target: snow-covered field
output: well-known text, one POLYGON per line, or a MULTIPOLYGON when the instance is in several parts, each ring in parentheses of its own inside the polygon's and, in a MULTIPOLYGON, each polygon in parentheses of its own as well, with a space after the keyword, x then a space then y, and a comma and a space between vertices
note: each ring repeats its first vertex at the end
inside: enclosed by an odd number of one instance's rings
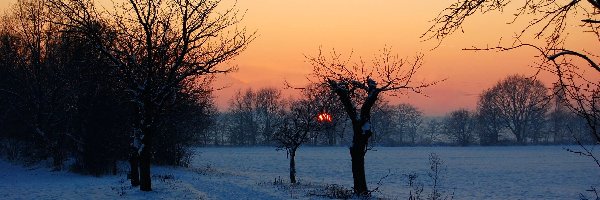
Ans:
MULTIPOLYGON (((326 184, 339 184, 348 188, 352 187, 352 176, 350 168, 350 157, 346 147, 301 147, 297 155, 297 168, 300 185, 291 188, 286 183, 272 184, 275 182, 288 181, 288 161, 284 152, 268 147, 236 147, 234 148, 197 148, 191 168, 153 167, 153 192, 140 192, 135 188, 130 187, 124 171, 117 176, 92 177, 79 175, 68 172, 52 172, 43 167, 23 167, 0 161, 0 199, 202 199, 314 199, 319 197, 307 195, 311 193, 318 193, 326 184)), ((394 148, 378 147, 367 153, 366 160, 367 178, 371 188, 380 187, 375 197, 389 199, 406 199, 410 190, 406 174, 417 173, 419 182, 424 184, 424 196, 429 192, 428 157, 430 153, 437 153, 444 162, 445 169, 441 184, 445 196, 452 196, 456 199, 578 199, 580 192, 589 195, 585 190, 593 186, 600 186, 600 169, 588 158, 575 155, 564 150, 562 146, 527 146, 525 147, 404 147, 394 148)))

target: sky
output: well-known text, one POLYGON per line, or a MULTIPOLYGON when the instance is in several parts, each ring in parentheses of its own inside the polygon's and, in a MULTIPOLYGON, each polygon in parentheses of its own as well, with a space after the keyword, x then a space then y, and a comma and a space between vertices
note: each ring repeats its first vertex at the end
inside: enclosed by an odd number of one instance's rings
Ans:
MULTIPOLYGON (((455 1, 445 0, 397 1, 381 0, 365 1, 361 0, 239 0, 236 7, 246 14, 240 26, 257 31, 257 37, 244 52, 226 64, 238 66, 239 70, 231 74, 219 76, 214 88, 228 87, 215 92, 217 104, 221 110, 226 109, 228 102, 237 90, 248 88, 274 87, 282 89, 285 81, 300 86, 307 84, 306 76, 311 72, 312 66, 306 62, 305 55, 316 55, 320 47, 325 53, 333 49, 346 56, 352 52, 355 59, 361 58, 368 63, 375 54, 384 47, 388 47, 401 57, 411 58, 420 53, 424 54, 424 63, 415 80, 435 81, 446 79, 442 82, 425 90, 425 95, 410 93, 397 97, 385 97, 391 104, 406 103, 413 104, 426 114, 439 116, 460 108, 474 109, 478 96, 483 90, 492 86, 507 75, 515 74, 534 75, 536 71, 533 67, 538 59, 536 52, 531 49, 521 49, 505 52, 477 52, 460 50, 474 46, 480 47, 495 46, 500 42, 510 44, 514 33, 521 30, 526 20, 513 24, 507 24, 511 19, 511 8, 504 13, 477 14, 465 22, 462 32, 458 32, 445 39, 437 49, 438 41, 424 41, 420 36, 432 25, 430 21, 442 10, 455 1)), ((599 51, 589 43, 592 34, 583 32, 573 22, 566 31, 572 31, 565 45, 575 50, 599 51)), ((9 4, 16 0, 1 0, 0 9, 7 8, 9 4)), ((283 89, 283 96, 293 96, 297 91, 283 89)), ((548 86, 552 77, 543 74, 540 77, 548 86)), ((230 5, 233 0, 225 0, 224 6, 230 5)))

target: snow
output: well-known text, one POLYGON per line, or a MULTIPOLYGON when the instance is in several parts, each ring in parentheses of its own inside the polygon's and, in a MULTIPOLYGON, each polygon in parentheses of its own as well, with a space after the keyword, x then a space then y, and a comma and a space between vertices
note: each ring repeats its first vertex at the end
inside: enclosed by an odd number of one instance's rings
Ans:
MULTIPOLYGON (((273 184, 277 180, 288 181, 288 161, 285 154, 272 147, 229 147, 225 148, 196 148, 191 168, 152 166, 154 192, 141 192, 136 188, 131 188, 125 172, 126 165, 122 163, 121 170, 117 176, 108 175, 101 177, 86 176, 63 171, 55 172, 44 166, 24 167, 0 160, 0 196, 4 199, 288 199, 292 198, 307 199, 315 199, 315 196, 306 196, 309 192, 326 184, 339 184, 350 189, 352 185, 352 178, 349 153, 347 147, 302 147, 298 150, 296 159, 297 175, 300 185, 296 187, 273 184)), ((370 189, 375 188, 382 177, 390 175, 381 181, 380 192, 375 193, 376 197, 395 199, 407 199, 409 190, 405 174, 417 173, 426 193, 430 190, 428 172, 428 153, 436 153, 443 160, 446 171, 442 173, 441 188, 445 195, 454 194, 454 199, 578 199, 580 193, 590 195, 584 191, 592 186, 599 186, 600 169, 589 158, 575 155, 564 150, 562 146, 527 146, 520 147, 376 147, 374 151, 369 151, 366 156, 367 179, 370 189)))
MULTIPOLYGON (((407 199, 409 191, 405 174, 417 172, 426 189, 429 182, 427 174, 429 168, 428 157, 430 153, 438 154, 446 167, 446 173, 442 175, 442 186, 448 194, 454 193, 455 199, 578 199, 580 193, 584 193, 592 186, 599 186, 600 169, 588 158, 575 155, 566 151, 560 146, 528 146, 524 147, 376 147, 374 151, 369 151, 366 156, 367 181, 371 190, 382 177, 392 174, 383 180, 378 197, 397 199, 407 199)), ((286 177, 287 169, 287 161, 284 155, 269 148, 200 148, 202 160, 196 160, 201 163, 209 163, 216 168, 223 169, 238 170, 260 179, 262 177, 286 177)), ((296 159, 297 177, 300 181, 330 184, 334 183, 343 185, 349 188, 352 184, 351 163, 348 149, 344 147, 300 147, 296 159)), ((568 148, 579 148, 575 146, 568 148)))
POLYGON ((366 122, 361 128, 363 132, 363 134, 367 132, 365 131, 369 131, 371 130, 370 123, 371 122, 366 122))

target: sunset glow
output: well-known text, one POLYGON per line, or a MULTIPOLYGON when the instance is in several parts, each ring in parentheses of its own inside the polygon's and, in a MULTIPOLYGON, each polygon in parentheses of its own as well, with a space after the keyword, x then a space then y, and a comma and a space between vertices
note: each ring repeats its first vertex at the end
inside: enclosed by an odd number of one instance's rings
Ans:
POLYGON ((432 0, 410 1, 373 0, 0 0, 0 178, 0 189, 3 199, 198 199, 346 199, 350 198, 415 199, 426 196, 437 199, 589 199, 598 196, 600 118, 600 1, 548 0, 499 1, 489 0, 432 0))
MULTIPOLYGON (((227 64, 237 66, 239 71, 226 75, 219 75, 214 88, 223 88, 215 93, 217 104, 220 109, 226 109, 228 102, 238 89, 257 88, 268 86, 284 89, 284 80, 300 87, 307 83, 306 77, 313 67, 306 63, 305 55, 315 55, 320 47, 327 52, 333 49, 346 56, 352 52, 354 60, 361 58, 367 61, 380 50, 386 46, 402 57, 411 58, 418 53, 424 53, 424 64, 417 75, 416 80, 434 81, 443 79, 447 80, 424 91, 425 95, 408 93, 399 97, 386 97, 393 105, 402 102, 414 104, 428 115, 443 115, 452 109, 463 108, 473 109, 482 90, 488 88, 508 75, 514 74, 535 75, 537 70, 533 67, 539 59, 535 50, 526 48, 503 52, 485 52, 465 51, 460 49, 476 46, 480 47, 493 46, 500 43, 510 45, 516 32, 520 31, 528 19, 524 19, 513 24, 506 24, 512 20, 510 11, 504 13, 492 12, 483 17, 473 17, 466 22, 462 33, 457 33, 447 38, 437 49, 438 41, 425 41, 420 37, 429 27, 433 18, 453 1, 436 1, 432 0, 414 1, 355 1, 337 0, 319 1, 315 0, 299 1, 262 0, 258 1, 237 1, 237 7, 246 14, 241 24, 249 30, 256 30, 258 38, 243 53, 227 64)), ((600 48, 585 42, 594 37, 592 33, 585 33, 575 19, 566 29, 569 34, 565 46, 575 50, 585 50, 589 52, 599 52, 600 48)), ((542 73, 539 77, 549 86, 553 77, 542 73)), ((16 0, 3 0, 0 4, 0 9, 5 9, 16 0)), ((283 90, 284 96, 296 95, 297 91, 291 90, 283 90)), ((229 4, 234 1, 226 0, 229 4)))
MULTIPOLYGON (((333 49, 347 56, 352 52, 355 60, 362 58, 367 61, 381 49, 387 45, 402 57, 412 58, 418 52, 425 53, 424 64, 417 76, 417 80, 435 81, 443 79, 447 80, 424 91, 427 96, 409 93, 399 97, 387 97, 393 104, 404 102, 415 105, 429 115, 443 115, 452 109, 463 108, 473 109, 482 90, 488 88, 508 75, 514 74, 535 75, 536 71, 534 67, 539 58, 535 50, 526 48, 505 52, 477 52, 460 50, 474 46, 483 47, 497 45, 500 41, 510 45, 513 34, 521 29, 526 20, 513 24, 505 24, 512 19, 509 13, 491 13, 484 17, 473 17, 465 24, 464 33, 456 33, 446 40, 436 49, 438 41, 424 41, 420 37, 429 27, 433 18, 452 1, 347 1, 335 0, 329 1, 287 1, 267 0, 263 1, 238 1, 239 8, 248 10, 244 22, 248 28, 258 30, 259 37, 249 48, 232 63, 239 67, 239 71, 222 79, 220 84, 232 86, 216 93, 220 102, 225 102, 239 88, 271 86, 282 88, 284 80, 297 85, 307 84, 306 76, 312 71, 312 66, 306 63, 305 55, 315 55, 320 47, 326 51, 333 49)), ((598 50, 598 48, 585 43, 590 36, 573 30, 566 45, 575 49, 598 50)), ((549 75, 541 74, 540 78, 549 86, 552 79, 549 75)), ((284 91, 284 94, 292 95, 295 91, 284 91)), ((578 26, 573 25, 568 28, 580 30, 578 26)))

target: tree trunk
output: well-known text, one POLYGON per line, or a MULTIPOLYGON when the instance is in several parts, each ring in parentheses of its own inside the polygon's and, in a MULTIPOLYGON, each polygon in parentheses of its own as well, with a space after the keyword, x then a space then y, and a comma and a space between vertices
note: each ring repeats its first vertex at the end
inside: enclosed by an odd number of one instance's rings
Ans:
POLYGON ((368 190, 366 180, 364 163, 364 159, 365 153, 364 154, 365 146, 360 144, 362 142, 358 142, 350 148, 350 152, 352 160, 352 169, 354 184, 354 193, 361 196, 365 196, 368 194, 368 190))
POLYGON ((361 196, 368 196, 368 191, 365 174, 364 159, 368 140, 372 133, 368 129, 363 135, 362 124, 365 124, 357 121, 357 123, 354 127, 353 145, 350 148, 350 152, 352 160, 352 169, 354 185, 354 194, 361 196))
POLYGON ((142 151, 141 155, 140 156, 140 166, 139 164, 140 171, 140 190, 143 191, 152 191, 151 185, 150 166, 151 161, 150 158, 149 148, 145 147, 142 151))
POLYGON ((290 160, 290 183, 295 184, 296 182, 296 174, 295 161, 295 157, 296 149, 291 149, 289 150, 290 160))
POLYGON ((139 157, 136 149, 132 148, 132 153, 131 151, 129 160, 130 164, 130 174, 129 178, 131 179, 131 185, 135 187, 139 186, 140 184, 139 162, 139 157))
POLYGON ((151 175, 150 171, 151 159, 151 144, 152 133, 151 128, 147 128, 144 132, 144 136, 142 140, 142 146, 143 144, 142 150, 140 154, 140 190, 143 191, 152 191, 151 182, 151 175))

